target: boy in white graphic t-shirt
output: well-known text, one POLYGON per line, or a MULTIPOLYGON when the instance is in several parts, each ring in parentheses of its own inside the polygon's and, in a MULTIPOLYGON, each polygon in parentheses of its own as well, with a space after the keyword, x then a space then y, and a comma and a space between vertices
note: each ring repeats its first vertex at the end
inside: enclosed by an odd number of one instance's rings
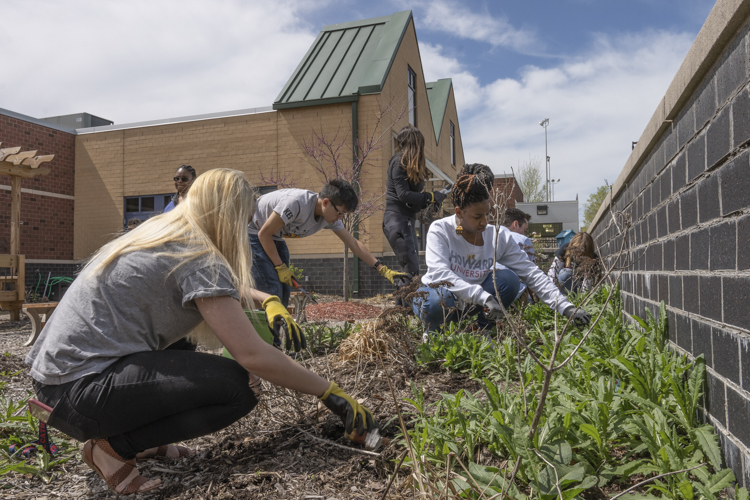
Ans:
POLYGON ((363 243, 353 237, 345 228, 340 219, 346 214, 355 211, 358 205, 358 198, 352 186, 344 179, 333 179, 325 185, 319 194, 308 190, 290 188, 278 190, 264 195, 259 198, 256 211, 248 227, 251 248, 253 253, 252 273, 256 289, 280 297, 283 305, 288 306, 292 283, 292 273, 288 266, 291 258, 284 238, 301 238, 310 236, 324 229, 332 230, 352 251, 360 259, 374 268, 393 284, 395 279, 407 275, 389 269, 373 256, 363 243))

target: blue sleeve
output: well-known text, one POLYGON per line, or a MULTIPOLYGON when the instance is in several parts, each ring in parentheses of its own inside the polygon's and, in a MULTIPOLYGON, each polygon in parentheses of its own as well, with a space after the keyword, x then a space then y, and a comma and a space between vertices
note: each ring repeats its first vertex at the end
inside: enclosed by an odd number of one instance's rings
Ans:
POLYGON ((169 202, 169 203, 164 209, 162 213, 166 213, 170 211, 175 208, 174 202, 172 201, 169 202))

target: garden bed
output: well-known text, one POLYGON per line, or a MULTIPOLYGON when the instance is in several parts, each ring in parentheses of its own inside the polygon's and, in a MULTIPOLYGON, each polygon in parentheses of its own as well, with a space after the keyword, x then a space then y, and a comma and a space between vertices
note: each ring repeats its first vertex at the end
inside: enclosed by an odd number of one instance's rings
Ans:
POLYGON ((382 312, 382 308, 374 305, 370 305, 359 302, 351 302, 336 301, 317 304, 308 304, 305 310, 308 321, 322 321, 326 320, 335 321, 359 321, 373 318, 382 312))
MULTIPOLYGON (((571 354, 571 361, 552 376, 537 422, 533 422, 545 384, 544 374, 521 343, 545 364, 554 348, 554 314, 542 304, 527 308, 523 319, 512 317, 492 339, 464 331, 470 320, 421 344, 421 327, 414 318, 392 309, 363 325, 304 324, 311 350, 298 361, 343 387, 371 409, 392 443, 374 455, 345 440, 340 420, 325 410, 318 412, 316 399, 265 384, 261 403, 251 414, 220 432, 184 443, 199 451, 196 457, 172 461, 146 461, 140 466, 144 475, 161 478, 163 487, 142 497, 172 499, 231 498, 379 499, 389 487, 387 498, 458 498, 462 491, 470 498, 489 498, 503 490, 518 460, 511 498, 608 499, 646 479, 676 472, 635 488, 633 495, 710 500, 723 496, 734 479, 731 471, 723 469, 716 434, 697 418, 705 369, 701 357, 692 364, 664 347, 666 322, 656 318, 635 328, 624 321, 618 295, 599 294, 587 308, 594 316, 603 310, 601 321, 586 339, 575 329, 559 345, 557 364, 571 354), (407 455, 395 404, 403 411, 414 452, 407 455), (403 456, 394 483, 387 485, 403 456), (514 325, 522 327, 521 336, 511 334, 514 325), (420 471, 421 486, 414 479, 415 469, 420 471)), ((64 449, 51 463, 2 457, 0 482, 5 498, 114 498, 99 477, 80 460, 80 444, 54 432, 52 439, 64 449)), ((3 446, 33 437, 23 407, 8 410, 9 401, 19 401, 30 388, 30 380, 22 360, 29 348, 23 347, 29 326, 21 323, 5 329, 0 318, 0 347, 3 351, 3 446)), ((738 500, 747 500, 746 490, 737 491, 738 500)))

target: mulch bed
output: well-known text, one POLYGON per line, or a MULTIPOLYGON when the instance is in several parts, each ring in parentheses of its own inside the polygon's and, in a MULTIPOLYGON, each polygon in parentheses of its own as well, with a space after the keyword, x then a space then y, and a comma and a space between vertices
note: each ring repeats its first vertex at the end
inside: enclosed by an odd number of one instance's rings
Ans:
MULTIPOLYGON (((197 456, 176 460, 148 460, 138 464, 144 476, 161 478, 162 487, 137 497, 146 499, 247 499, 264 498, 287 499, 372 499, 381 497, 403 449, 397 441, 379 450, 379 456, 363 453, 364 447, 346 441, 340 420, 325 409, 319 410, 316 398, 295 393, 264 383, 264 393, 258 406, 250 414, 220 432, 183 442, 198 451, 197 456)), ((368 406, 382 426, 382 435, 394 439, 398 432, 395 399, 405 413, 415 410, 403 399, 412 396, 410 381, 422 387, 427 401, 439 400, 441 393, 454 393, 461 389, 476 392, 480 385, 464 375, 424 370, 412 362, 404 363, 384 353, 384 364, 360 360, 343 361, 334 353, 299 360, 308 368, 336 382, 345 390, 368 406), (394 390, 392 395, 388 378, 394 390)), ((80 458, 81 444, 52 429, 52 439, 56 444, 69 443, 74 447, 65 456, 70 458, 67 462, 53 467, 47 483, 38 475, 11 473, 0 476, 0 497, 17 500, 46 498, 113 499, 117 497, 80 458)), ((0 391, 2 397, 18 400, 31 391, 31 380, 23 360, 29 349, 22 344, 29 337, 29 323, 8 324, 7 317, 0 316, 0 373, 5 372, 0 381, 7 383, 0 391)), ((403 487, 409 473, 409 467, 402 467, 388 494, 389 499, 414 498, 412 489, 403 487)), ((334 311, 348 310, 350 314, 375 316, 382 311, 381 307, 353 303, 337 302, 332 307, 334 311)))
POLYGON ((363 320, 377 317, 383 309, 379 307, 355 302, 329 302, 318 304, 308 304, 305 310, 308 321, 336 320, 334 321, 359 320, 363 320))

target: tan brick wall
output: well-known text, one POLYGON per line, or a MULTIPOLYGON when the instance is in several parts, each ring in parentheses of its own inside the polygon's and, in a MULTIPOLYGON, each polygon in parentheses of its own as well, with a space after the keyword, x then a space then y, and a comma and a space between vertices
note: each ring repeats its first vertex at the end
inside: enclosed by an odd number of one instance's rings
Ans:
MULTIPOLYGON (((200 173, 212 168, 227 167, 244 171, 255 185, 266 185, 270 178, 318 192, 326 181, 316 169, 316 162, 304 149, 304 144, 315 144, 314 134, 322 135, 330 144, 339 145, 339 163, 350 168, 352 156, 352 103, 344 103, 283 110, 242 116, 163 125, 81 135, 76 138, 76 167, 75 258, 85 258, 120 232, 122 226, 124 197, 175 192, 172 177, 180 164, 190 164, 200 173)), ((436 144, 413 23, 410 23, 381 94, 362 96, 358 102, 359 144, 374 141, 378 143, 366 161, 362 184, 367 199, 373 194, 378 204, 383 205, 388 161, 393 153, 392 134, 408 123, 407 104, 407 64, 417 73, 417 124, 425 136, 427 157, 449 175, 455 178, 456 168, 450 165, 449 132, 445 121, 440 144, 436 144), (390 105, 391 109, 377 125, 376 113, 390 105)), ((344 246, 332 232, 324 231, 303 241, 287 240, 292 257, 316 254, 341 254, 344 246)), ((382 234, 382 212, 378 212, 364 223, 366 245, 375 253, 392 251, 382 234)), ((456 127, 457 163, 464 164, 454 100, 451 92, 446 116, 453 120, 456 127)))
MULTIPOLYGON (((118 234, 122 226, 124 197, 174 192, 173 174, 181 164, 190 164, 200 173, 213 168, 225 167, 244 171, 255 185, 266 185, 271 180, 285 179, 298 187, 319 191, 325 182, 323 176, 314 170, 312 158, 304 153, 303 145, 313 140, 313 131, 323 131, 333 138, 338 130, 338 142, 344 139, 345 144, 341 151, 342 157, 351 158, 351 104, 337 104, 234 117, 89 134, 78 136, 76 160, 79 169, 76 181, 75 258, 85 258, 118 234)), ((290 252, 295 253, 340 253, 341 242, 332 233, 326 232, 300 242, 290 241, 290 252)))
MULTIPOLYGON (((296 187, 319 192, 325 183, 325 178, 316 169, 317 164, 313 158, 303 150, 305 145, 313 146, 317 143, 315 135, 323 138, 326 142, 339 147, 339 164, 351 167, 352 149, 351 151, 352 137, 351 125, 352 111, 350 102, 339 104, 282 110, 278 112, 279 162, 279 175, 293 180, 296 187)), ((292 257, 308 254, 329 254, 342 253, 343 245, 336 235, 329 231, 322 231, 315 235, 300 240, 286 239, 292 257)), ((329 171, 333 170, 330 161, 324 161, 323 167, 329 171)))

